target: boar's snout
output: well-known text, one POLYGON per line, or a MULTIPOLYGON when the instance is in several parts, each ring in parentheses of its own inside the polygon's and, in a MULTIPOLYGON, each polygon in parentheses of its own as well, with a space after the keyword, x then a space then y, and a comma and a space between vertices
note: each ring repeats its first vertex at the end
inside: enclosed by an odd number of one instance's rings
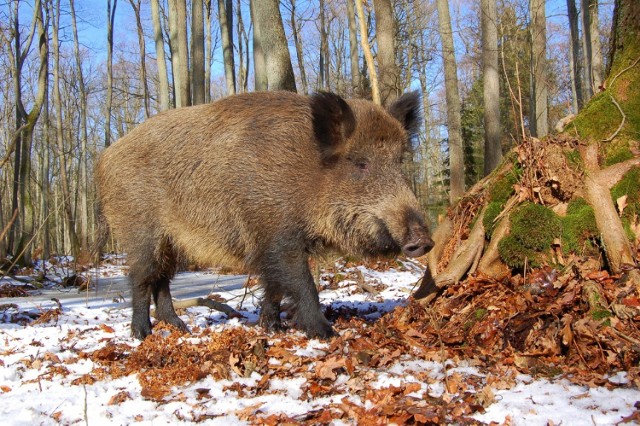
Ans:
POLYGON ((403 254, 409 257, 419 257, 430 251, 434 245, 433 241, 421 215, 415 211, 409 210, 405 215, 407 231, 402 247, 403 254))
POLYGON ((433 240, 429 236, 425 229, 421 227, 412 228, 409 234, 408 242, 403 245, 402 252, 409 257, 418 257, 423 255, 428 252, 433 248, 434 244, 433 240))

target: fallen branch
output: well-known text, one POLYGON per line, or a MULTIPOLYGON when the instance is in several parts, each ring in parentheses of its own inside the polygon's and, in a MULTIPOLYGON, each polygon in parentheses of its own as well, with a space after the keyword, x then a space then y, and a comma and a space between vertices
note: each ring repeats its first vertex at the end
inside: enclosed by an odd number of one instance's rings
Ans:
POLYGON ((210 308, 210 309, 222 312, 227 315, 228 318, 244 318, 244 316, 234 309, 228 305, 211 299, 205 298, 191 298, 189 299, 183 299, 174 301, 173 304, 175 309, 185 308, 197 306, 202 306, 210 308))
POLYGON ((510 222, 508 217, 503 217, 493 231, 491 239, 482 257, 478 266, 478 271, 487 276, 494 278, 505 276, 509 272, 509 268, 501 261, 498 250, 498 244, 505 236, 509 234, 510 228, 510 222))
POLYGON ((618 134, 623 127, 625 123, 626 119, 626 116, 618 103, 613 96, 609 93, 609 96, 613 104, 615 105, 622 116, 622 119, 618 127, 614 133, 610 136, 607 138, 602 140, 602 142, 611 142, 618 134))

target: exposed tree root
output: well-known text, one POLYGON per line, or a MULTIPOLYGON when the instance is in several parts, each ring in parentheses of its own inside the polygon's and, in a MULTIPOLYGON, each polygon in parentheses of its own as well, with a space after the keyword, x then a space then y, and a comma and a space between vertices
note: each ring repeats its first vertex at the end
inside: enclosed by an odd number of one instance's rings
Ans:
MULTIPOLYGON (((227 315, 228 318, 243 318, 243 315, 228 305, 211 299, 205 298, 188 298, 190 299, 174 300, 173 304, 175 309, 182 309, 190 307, 198 306, 202 306, 207 307, 213 310, 219 311, 227 315)), ((154 311, 152 311, 152 315, 156 315, 154 311)))

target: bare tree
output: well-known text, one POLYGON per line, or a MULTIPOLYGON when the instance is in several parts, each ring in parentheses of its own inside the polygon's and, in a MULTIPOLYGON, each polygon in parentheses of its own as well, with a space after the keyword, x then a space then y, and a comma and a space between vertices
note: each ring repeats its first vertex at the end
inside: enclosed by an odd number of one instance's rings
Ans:
POLYGON ((55 107, 56 137, 58 152, 58 159, 60 166, 60 176, 62 192, 63 197, 62 201, 65 214, 68 235, 71 246, 71 251, 74 256, 78 256, 80 248, 79 239, 76 230, 75 219, 72 204, 73 200, 69 184, 69 178, 67 174, 68 167, 67 163, 63 132, 63 118, 62 103, 60 92, 60 58, 59 39, 60 17, 60 0, 55 0, 55 6, 53 29, 53 38, 52 36, 54 62, 53 73, 53 94, 55 107))
POLYGON ((248 91, 249 57, 249 44, 247 32, 245 30, 243 17, 242 15, 241 0, 237 0, 236 7, 237 18, 236 19, 237 24, 238 50, 239 65, 238 72, 238 84, 240 92, 246 92, 248 91))
POLYGON ((483 97, 484 101, 484 139, 485 143, 484 158, 484 175, 491 173, 500 163, 502 159, 501 141, 502 137, 500 118, 500 95, 498 61, 498 38, 497 23, 496 0, 482 0, 480 12, 481 16, 482 46, 483 97))
POLYGON ((546 58, 546 27, 545 0, 529 0, 530 16, 530 34, 532 46, 531 51, 531 87, 530 126, 531 135, 541 138, 548 134, 548 100, 546 58))
POLYGON ((222 42, 224 67, 227 91, 228 95, 236 93, 236 83, 235 74, 234 55, 233 32, 233 19, 232 0, 218 0, 218 12, 220 29, 222 42))
POLYGON ((191 104, 189 77, 187 32, 186 13, 186 1, 180 0, 169 0, 169 18, 172 70, 176 103, 176 107, 180 107, 187 106, 191 104))
POLYGON ((118 0, 113 0, 113 8, 112 5, 111 0, 107 0, 107 86, 106 101, 105 124, 105 147, 108 147, 111 143, 111 116, 113 92, 113 40, 115 13, 118 0))
POLYGON ((393 8, 391 0, 373 0, 375 14, 376 30, 378 69, 378 76, 380 87, 380 96, 382 105, 388 105, 394 101, 399 95, 398 72, 395 60, 395 48, 394 44, 395 32, 395 26, 393 8))
MULTIPOLYGON (((82 63, 79 46, 74 0, 70 0, 69 3, 71 15, 74 44, 74 53, 78 77, 78 83, 80 94, 81 134, 80 141, 81 141, 79 162, 80 174, 79 178, 80 182, 79 195, 80 213, 80 242, 82 253, 88 253, 89 247, 88 242, 89 226, 88 221, 89 213, 88 198, 89 186, 88 182, 87 151, 88 132, 87 125, 87 118, 88 102, 82 63)), ((147 106, 148 96, 148 92, 146 89, 146 80, 142 80, 145 82, 145 106, 147 106)), ((144 59, 141 59, 143 68, 144 70, 144 59)), ((147 77, 145 72, 141 77, 147 77)), ((138 30, 141 31, 141 26, 138 30)))
POLYGON ((300 74, 300 78, 302 85, 302 90, 304 94, 308 93, 308 86, 304 63, 303 48, 302 40, 300 34, 301 26, 297 23, 296 16, 296 0, 290 0, 290 23, 292 30, 296 52, 297 61, 300 74))
POLYGON ((582 0, 581 4, 581 8, 583 28, 583 48, 585 59, 585 73, 586 79, 585 90, 587 94, 587 99, 590 99, 593 95, 597 93, 602 85, 604 71, 600 39, 598 11, 598 0, 582 0))
POLYGON ((205 59, 204 50, 205 46, 204 35, 204 21, 203 0, 192 0, 191 17, 191 47, 190 51, 191 57, 191 69, 190 76, 191 80, 192 102, 195 105, 205 103, 205 59))
POLYGON ((325 2, 324 0, 320 0, 319 9, 320 41, 319 64, 319 73, 318 88, 324 90, 329 90, 329 62, 330 60, 329 55, 328 38, 326 25, 326 17, 325 2))
POLYGON ((49 49, 47 32, 48 28, 48 19, 44 21, 41 0, 36 0, 30 29, 23 46, 20 31, 18 0, 13 1, 12 17, 13 43, 9 40, 3 38, 4 43, 10 48, 6 49, 9 56, 13 78, 13 87, 15 106, 15 132, 6 151, 2 165, 9 160, 11 153, 14 152, 14 175, 11 202, 11 218, 8 241, 5 247, 14 255, 15 261, 21 264, 30 264, 32 255, 32 244, 34 228, 33 202, 28 191, 31 169, 31 150, 34 128, 40 116, 45 98, 48 79, 48 63, 49 49), (23 105, 22 78, 23 67, 36 32, 36 27, 38 32, 39 66, 37 88, 37 92, 31 109, 28 113, 23 105), (13 44, 13 50, 9 46, 13 44))
POLYGON ((444 0, 436 0, 444 66, 446 103, 447 107, 448 141, 449 149, 450 173, 450 202, 454 202, 464 194, 464 162, 461 129, 460 97, 459 96, 457 71, 448 1, 444 0))
MULTIPOLYGON (((149 92, 146 71, 146 65, 145 61, 146 55, 146 50, 144 38, 144 33, 141 18, 141 0, 128 0, 133 10, 136 22, 139 50, 140 72, 140 78, 143 91, 143 98, 145 114, 147 118, 150 116, 149 98, 149 92)), ((70 0, 72 4, 73 0, 70 0)))
POLYGON ((571 72, 572 93, 573 111, 577 114, 580 109, 582 109, 584 103, 582 89, 582 64, 580 58, 580 37, 578 27, 578 15, 575 0, 567 0, 567 7, 570 32, 569 57, 571 72))
POLYGON ((281 15, 278 0, 261 0, 252 2, 253 10, 254 26, 258 25, 260 28, 260 45, 264 55, 268 89, 271 90, 283 90, 296 91, 295 79, 281 15))
POLYGON ((165 58, 164 45, 164 40, 159 9, 159 0, 151 0, 152 21, 153 21, 155 47, 156 53, 156 59, 158 71, 159 89, 159 110, 162 111, 169 109, 170 102, 169 99, 169 91, 168 76, 165 58))
POLYGON ((266 62, 265 53, 262 44, 262 26, 267 22, 262 22, 256 9, 256 4, 260 0, 250 0, 251 18, 253 25, 253 49, 254 65, 255 91, 264 91, 268 89, 268 84, 266 62))
POLYGON ((368 40, 368 35, 366 19, 363 6, 363 0, 355 0, 356 9, 358 17, 360 32, 360 39, 363 50, 371 85, 372 98, 373 102, 379 105, 381 104, 380 92, 379 88, 377 72, 375 67, 374 60, 368 40))
POLYGON ((349 51, 351 70, 350 68, 351 75, 352 89, 354 93, 361 94, 362 89, 361 86, 358 46, 356 21, 353 0, 346 0, 347 14, 349 29, 349 51))

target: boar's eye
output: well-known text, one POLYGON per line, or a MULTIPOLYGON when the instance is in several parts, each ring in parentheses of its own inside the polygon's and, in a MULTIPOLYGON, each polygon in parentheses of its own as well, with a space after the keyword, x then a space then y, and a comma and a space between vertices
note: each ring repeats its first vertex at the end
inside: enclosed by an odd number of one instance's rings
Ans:
POLYGON ((348 155, 347 160, 350 162, 360 171, 368 171, 369 169, 369 163, 367 159, 362 157, 358 158, 354 158, 348 155))

